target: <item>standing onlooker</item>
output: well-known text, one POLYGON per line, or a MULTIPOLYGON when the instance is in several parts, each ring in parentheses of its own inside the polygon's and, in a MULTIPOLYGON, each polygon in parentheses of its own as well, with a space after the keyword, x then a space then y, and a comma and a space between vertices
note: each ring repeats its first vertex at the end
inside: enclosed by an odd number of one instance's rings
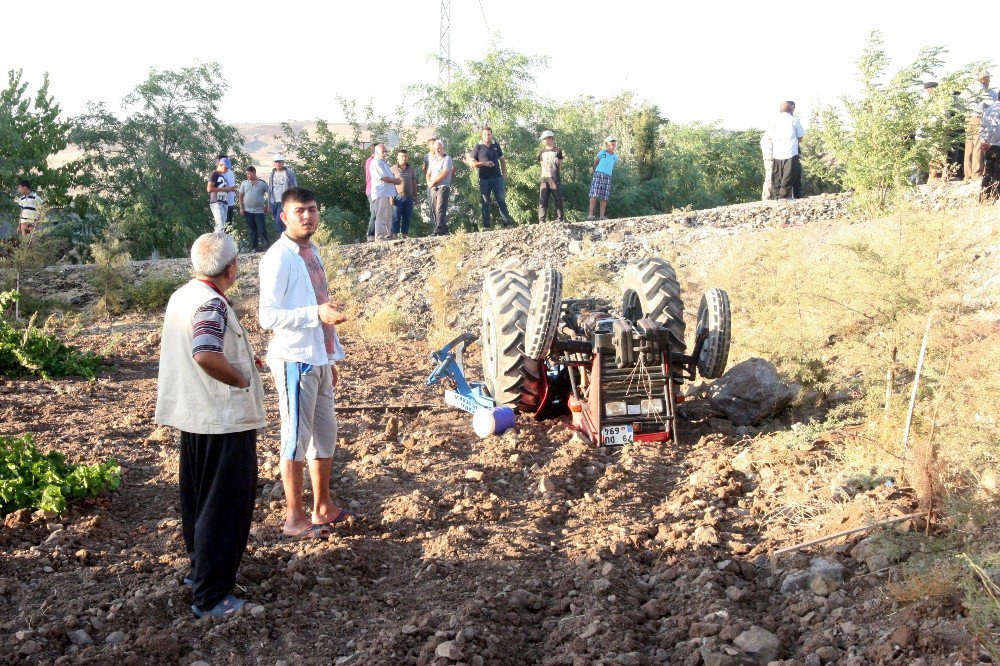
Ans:
POLYGON ((799 141, 804 135, 804 131, 798 119, 793 116, 794 103, 787 101, 780 105, 779 113, 771 122, 767 132, 772 144, 772 197, 779 199, 794 199, 795 182, 800 173, 799 156, 799 141))
POLYGON ((765 201, 772 199, 772 173, 773 161, 772 142, 768 131, 763 131, 759 143, 763 159, 764 173, 762 192, 762 200, 765 201))
POLYGON ((246 179, 239 185, 238 198, 239 209, 245 220, 250 234, 250 242, 252 250, 256 252, 266 250, 269 245, 269 241, 266 226, 266 216, 269 211, 267 198, 268 194, 268 186, 257 177, 255 166, 249 166, 246 170, 246 179), (262 240, 263 246, 259 245, 262 240))
POLYGON ((433 191, 430 185, 430 161, 436 156, 436 145, 437 137, 431 137, 426 143, 427 151, 423 158, 423 162, 422 166, 427 196, 428 215, 432 228, 436 228, 435 212, 435 208, 433 204, 433 191))
POLYGON ((229 593, 235 584, 237 570, 248 540, 257 490, 257 429, 266 426, 263 402, 263 388, 249 340, 225 294, 237 280, 237 247, 232 237, 222 232, 201 235, 192 246, 191 257, 195 278, 177 290, 168 301, 162 330, 155 423, 179 429, 179 483, 183 538, 192 569, 184 582, 193 585, 193 611, 198 617, 224 615, 239 609, 245 602, 229 593))
POLYGON ((984 154, 984 162, 983 177, 980 196, 980 201, 1000 201, 1000 102, 994 102, 984 113, 979 133, 980 147, 984 154))
POLYGON ((983 176, 984 160, 984 149, 979 137, 979 132, 985 111, 998 100, 998 91, 989 87, 991 76, 989 72, 982 72, 977 81, 969 92, 968 113, 966 124, 966 140, 964 156, 964 174, 965 180, 972 180, 983 176))
POLYGON ((284 232, 285 226, 281 218, 282 209, 281 204, 283 194, 286 190, 297 187, 297 179, 293 170, 285 165, 285 157, 280 153, 273 155, 273 168, 270 173, 268 185, 270 205, 273 213, 276 232, 279 236, 284 232))
POLYGON ((565 222, 561 184, 561 168, 563 160, 562 149, 555 145, 553 131, 545 130, 540 137, 543 144, 537 158, 541 168, 540 175, 540 187, 538 217, 539 224, 546 221, 548 205, 550 197, 554 198, 556 209, 556 222, 565 222))
POLYGON ((505 198, 505 181, 507 174, 506 160, 499 144, 493 140, 491 127, 483 127, 481 134, 481 142, 476 145, 471 154, 471 166, 478 168, 481 202, 483 230, 491 228, 490 217, 490 198, 491 192, 495 199, 500 213, 502 226, 507 227, 511 225, 510 217, 505 198))
POLYGON ((589 199, 588 220, 594 220, 595 206, 600 199, 600 220, 606 220, 606 208, 611 192, 611 180, 614 167, 619 162, 619 157, 616 153, 617 141, 613 135, 605 138, 605 148, 598 152, 594 162, 594 172, 589 192, 589 199))
POLYGON ((371 188, 371 199, 375 217, 374 238, 381 240, 387 240, 392 238, 393 203, 396 195, 396 185, 401 184, 402 180, 394 176, 391 169, 386 160, 387 150, 384 144, 380 143, 375 146, 374 158, 370 164, 371 188))
POLYGON ((393 236, 400 233, 403 238, 408 238, 413 212, 416 195, 416 184, 414 168, 408 164, 408 151, 401 149, 397 152, 397 163, 391 167, 391 172, 397 181, 391 232, 393 236))
POLYGON ((290 537, 325 538, 329 536, 329 525, 344 521, 354 514, 333 504, 330 491, 332 461, 337 441, 337 422, 334 403, 334 391, 339 375, 336 363, 345 356, 334 327, 346 318, 329 303, 329 288, 319 250, 310 240, 318 228, 319 210, 314 193, 304 188, 291 188, 283 194, 282 213, 285 230, 259 262, 260 288, 259 317, 262 328, 274 330, 267 354, 267 363, 273 375, 278 395, 281 429, 280 472, 286 500, 286 511, 282 533, 290 537), (314 497, 311 520, 302 509, 303 475, 307 459, 314 497))
POLYGON ((208 176, 206 189, 210 195, 209 202, 215 225, 214 229, 215 233, 224 233, 228 217, 228 194, 236 189, 235 185, 230 186, 226 175, 228 168, 225 159, 219 158, 215 170, 208 176))
POLYGON ((233 187, 234 189, 228 192, 226 201, 227 205, 227 215, 226 222, 227 226, 233 222, 235 212, 236 196, 235 192, 236 186, 236 178, 231 159, 225 154, 220 154, 217 159, 225 162, 227 168, 225 173, 226 183, 227 187, 233 187))
POLYGON ((20 180, 16 186, 20 195, 17 200, 18 205, 20 209, 19 218, 19 231, 20 235, 27 235, 35 231, 41 213, 40 211, 44 203, 41 197, 32 190, 30 181, 26 180, 20 180))
POLYGON ((369 206, 370 215, 367 230, 367 240, 372 241, 375 237, 375 222, 376 214, 374 202, 372 198, 372 192, 371 165, 374 160, 378 144, 372 144, 371 149, 371 153, 364 163, 365 181, 365 196, 369 206))
POLYGON ((428 182, 432 195, 431 207, 434 212, 433 216, 434 222, 434 235, 445 235, 449 233, 447 222, 447 209, 450 196, 452 178, 454 169, 453 159, 445 152, 443 140, 437 139, 435 143, 435 155, 430 161, 428 182))

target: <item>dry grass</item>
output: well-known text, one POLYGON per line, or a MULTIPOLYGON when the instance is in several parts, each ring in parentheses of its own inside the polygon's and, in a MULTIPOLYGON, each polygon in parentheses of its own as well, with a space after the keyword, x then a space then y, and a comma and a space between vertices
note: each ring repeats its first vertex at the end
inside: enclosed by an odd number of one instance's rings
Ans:
POLYGON ((451 341, 460 332, 455 326, 460 305, 457 295, 466 285, 462 283, 463 272, 455 268, 464 260, 467 247, 467 239, 464 232, 459 232, 449 236, 439 245, 434 254, 435 268, 428 278, 427 291, 433 322, 427 333, 428 344, 435 349, 451 341))
POLYGON ((347 321, 337 326, 340 332, 360 332, 362 324, 359 292, 356 287, 356 283, 346 270, 347 263, 340 251, 339 245, 330 243, 320 246, 320 252, 326 271, 331 304, 347 316, 347 321))
POLYGON ((368 319, 365 325, 365 332, 369 337, 389 341, 398 339, 409 330, 409 325, 405 314, 395 305, 388 305, 378 311, 368 319))
POLYGON ((962 578, 965 572, 961 564, 952 559, 921 563, 919 566, 908 568, 901 579, 889 581, 887 585, 887 591, 893 600, 902 603, 910 603, 930 598, 954 594, 961 591, 962 578))
POLYGON ((563 298, 588 298, 593 297, 613 300, 617 300, 620 296, 618 289, 614 287, 614 273, 605 266, 599 258, 593 257, 574 257, 567 260, 562 269, 563 279, 563 298))
MULTIPOLYGON (((1000 209, 970 205, 953 212, 903 210, 884 218, 852 223, 838 222, 767 231, 730 248, 707 273, 707 281, 728 290, 733 308, 733 362, 757 355, 773 360, 786 377, 822 390, 848 389, 857 399, 829 413, 827 422, 757 439, 746 453, 757 467, 779 475, 809 438, 826 429, 837 432, 828 449, 833 456, 819 463, 814 476, 848 486, 857 479, 894 478, 896 488, 913 488, 922 508, 959 537, 952 548, 927 557, 889 588, 899 602, 962 592, 982 636, 994 631, 1000 615, 995 581, 956 557, 956 553, 978 563, 1000 547, 1000 503, 996 488, 1000 468, 1000 285, 1000 209), (901 443, 918 357, 928 315, 932 320, 907 448, 901 443)), ((821 533, 830 526, 862 519, 853 505, 806 481, 787 479, 769 521, 808 533, 821 533)), ((887 509, 872 504, 873 519, 887 509)))

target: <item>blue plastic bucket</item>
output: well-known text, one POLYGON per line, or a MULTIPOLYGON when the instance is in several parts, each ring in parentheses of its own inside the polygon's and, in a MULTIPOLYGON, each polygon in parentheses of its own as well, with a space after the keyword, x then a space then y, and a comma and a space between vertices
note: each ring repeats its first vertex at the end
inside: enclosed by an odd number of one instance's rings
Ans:
POLYGON ((474 414, 473 419, 473 428, 475 432, 479 437, 483 438, 493 435, 499 435, 503 433, 514 426, 516 421, 516 415, 513 409, 509 407, 504 406, 489 409, 485 408, 478 409, 474 414))

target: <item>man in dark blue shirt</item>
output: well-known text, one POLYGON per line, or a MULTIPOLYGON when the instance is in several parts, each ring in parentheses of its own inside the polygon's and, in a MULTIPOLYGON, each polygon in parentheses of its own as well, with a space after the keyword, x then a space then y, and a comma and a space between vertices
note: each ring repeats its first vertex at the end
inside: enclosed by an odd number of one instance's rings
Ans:
POLYGON ((505 181, 507 174, 506 161, 503 156, 503 152, 498 143, 494 141, 491 128, 484 126, 481 136, 481 142, 476 145, 471 154, 472 166, 477 167, 478 171, 480 187, 482 212, 482 225, 485 230, 491 228, 490 217, 490 193, 494 196, 498 206, 503 227, 511 226, 511 221, 505 199, 505 181))

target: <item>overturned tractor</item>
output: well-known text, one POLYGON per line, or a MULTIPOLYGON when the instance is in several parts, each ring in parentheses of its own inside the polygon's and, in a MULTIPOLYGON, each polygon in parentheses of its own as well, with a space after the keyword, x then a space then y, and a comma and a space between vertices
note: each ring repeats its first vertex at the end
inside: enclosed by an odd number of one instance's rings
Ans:
POLYGON ((456 383, 456 391, 450 391, 449 402, 469 411, 484 407, 508 406, 541 419, 570 414, 573 427, 597 445, 617 446, 636 441, 664 441, 676 437, 675 420, 682 384, 699 376, 710 379, 719 377, 725 370, 730 344, 730 310, 727 292, 712 288, 702 296, 690 355, 686 353, 684 310, 677 276, 669 263, 661 259, 645 259, 628 264, 624 278, 620 310, 593 299, 562 299, 562 276, 552 267, 537 271, 498 270, 490 272, 484 280, 481 302, 483 320, 481 334, 483 384, 471 384, 465 381, 461 358, 466 344, 476 337, 467 333, 432 355, 439 364, 427 382, 433 383, 447 375, 456 383))

